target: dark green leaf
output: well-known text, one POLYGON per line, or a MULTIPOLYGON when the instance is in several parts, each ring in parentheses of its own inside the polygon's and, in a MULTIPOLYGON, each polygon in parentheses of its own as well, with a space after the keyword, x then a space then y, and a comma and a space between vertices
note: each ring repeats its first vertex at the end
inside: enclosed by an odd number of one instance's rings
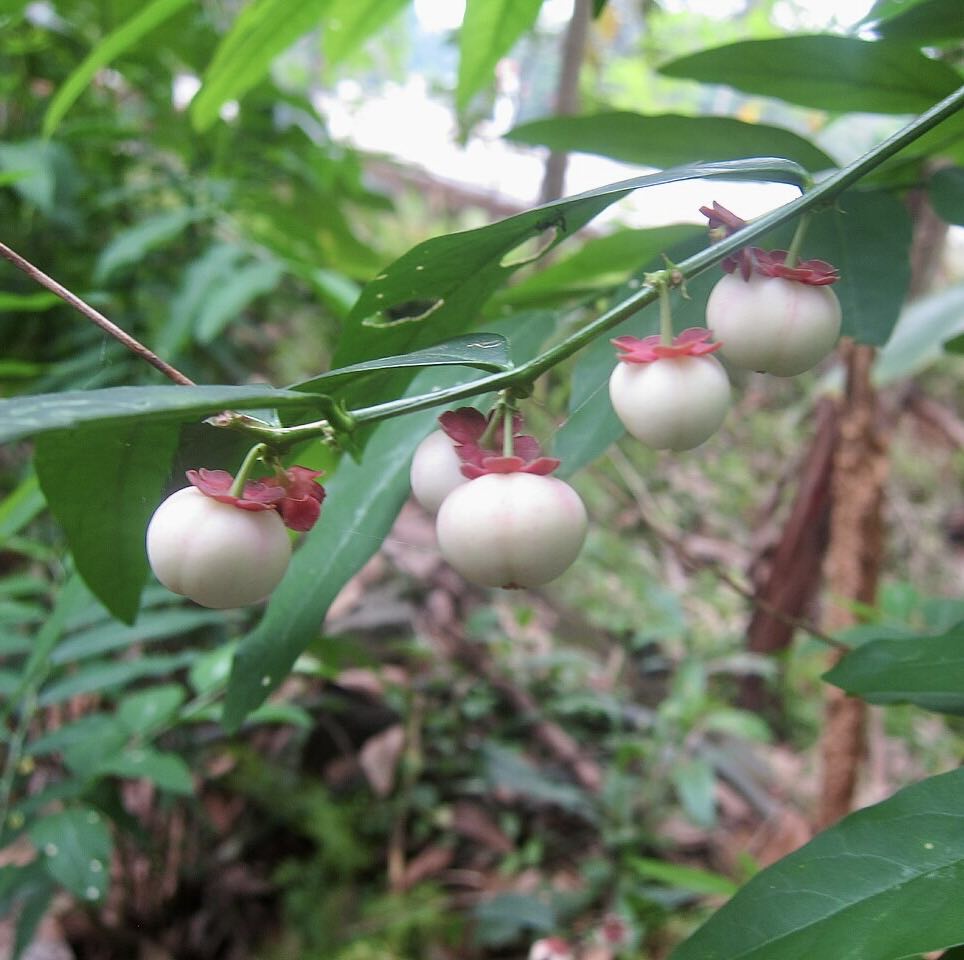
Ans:
POLYGON ((754 159, 690 165, 623 181, 545 205, 482 228, 430 239, 411 249, 365 287, 348 320, 334 360, 340 366, 378 357, 411 351, 472 327, 484 302, 521 264, 504 264, 519 247, 550 232, 558 244, 607 207, 633 190, 702 176, 729 179, 782 180, 803 184, 807 177, 797 164, 777 159, 754 159))
POLYGON ((876 359, 873 377, 878 384, 886 384, 916 374, 941 357, 943 347, 964 330, 964 283, 959 283, 913 301, 905 307, 892 334, 876 359))
POLYGON ((189 4, 191 0, 154 0, 138 11, 133 17, 100 41, 97 45, 62 84, 48 106, 43 123, 43 136, 50 137, 69 108, 83 92, 99 70, 115 59, 170 17, 189 4))
POLYGON ((822 956, 839 960, 893 960, 957 944, 964 938, 964 919, 957 907, 964 897, 964 811, 961 804, 964 768, 910 786, 882 803, 860 810, 750 880, 734 898, 673 952, 670 960, 808 960, 822 956))
POLYGON ((828 260, 840 270, 841 280, 832 287, 841 302, 843 313, 843 335, 854 337, 858 342, 878 346, 887 342, 897 322, 908 289, 910 278, 909 254, 912 228, 905 206, 895 197, 886 193, 865 193, 850 191, 841 197, 834 212, 816 215, 809 229, 804 246, 807 256, 828 260))
POLYGON ((44 865, 50 875, 75 895, 89 902, 100 902, 106 893, 112 848, 110 835, 101 815, 91 807, 76 806, 38 820, 30 826, 29 835, 42 856, 44 865))
POLYGON ((385 26, 407 4, 408 0, 334 0, 330 8, 324 25, 323 46, 328 65, 335 64, 354 52, 368 37, 385 26))
POLYGON ((0 868, 0 916, 7 918, 15 916, 15 936, 9 960, 21 960, 26 950, 34 941, 35 934, 40 923, 47 912, 57 887, 41 864, 36 860, 23 866, 8 865, 0 868))
POLYGON ((166 726, 176 713, 186 696, 184 688, 176 684, 160 684, 127 696, 117 705, 117 718, 129 733, 144 736, 150 735, 166 726))
POLYGON ((317 26, 332 0, 301 0, 293 4, 288 0, 255 0, 240 12, 230 31, 221 42, 203 78, 203 85, 191 104, 191 117, 195 128, 203 132, 214 124, 221 108, 227 101, 240 98, 265 77, 274 58, 285 50, 301 36, 317 26))
MULTIPOLYGON (((272 596, 260 625, 242 641, 235 657, 225 704, 224 723, 230 729, 237 729, 244 720, 284 680, 299 655, 317 635, 328 608, 337 593, 381 545, 409 492, 409 459, 437 413, 431 410, 383 422, 372 434, 360 463, 343 457, 334 475, 325 482, 327 497, 321 519, 295 553, 285 578, 272 596)), ((415 379, 413 390, 443 381, 457 382, 451 371, 424 373, 415 379)))
POLYGON ((871 27, 877 35, 888 39, 911 42, 920 45, 930 45, 960 40, 964 31, 961 0, 923 0, 909 7, 905 3, 903 8, 893 16, 873 22, 871 27))
POLYGON ((144 678, 167 676, 189 665, 194 659, 194 653, 186 652, 173 655, 143 657, 139 659, 109 662, 99 662, 90 667, 83 668, 44 687, 37 701, 42 706, 59 703, 78 695, 93 692, 104 693, 144 678))
POLYGON ((508 139, 529 144, 541 145, 557 151, 575 151, 609 157, 629 163, 664 168, 708 158, 726 160, 760 156, 765 154, 785 157, 812 171, 822 170, 837 165, 828 155, 805 139, 788 130, 762 124, 748 123, 730 117, 666 115, 648 116, 630 112, 609 112, 579 117, 559 117, 534 121, 515 128, 505 135, 508 139))
POLYGON ((43 510, 45 503, 35 473, 31 472, 15 489, 0 502, 0 544, 18 533, 35 517, 43 510))
MULTIPOLYGON (((53 753, 62 753, 67 754, 77 747, 85 748, 99 763, 103 758, 121 747, 128 737, 128 731, 124 728, 116 717, 102 713, 93 713, 81 717, 35 739, 28 746, 27 753, 35 757, 53 753)), ((77 771, 78 767, 71 762, 70 766, 77 771)), ((80 767, 87 766, 81 762, 80 767)))
POLYGON ((503 371, 511 368, 506 338, 497 334, 480 332, 456 337, 428 348, 401 355, 376 359, 333 370, 306 381, 292 385, 289 389, 310 392, 330 391, 337 384, 378 370, 433 366, 466 366, 493 372, 503 371))
POLYGON ((153 215, 117 233, 99 255, 95 268, 94 277, 96 282, 102 283, 118 270, 139 263, 151 251, 172 241, 203 214, 199 211, 187 207, 153 215))
POLYGON ((510 50, 521 35, 534 25, 543 0, 467 0, 463 22, 459 35, 459 48, 460 54, 456 96, 457 107, 464 109, 475 94, 493 79, 495 66, 510 50))
POLYGON ((868 41, 832 35, 814 35, 743 41, 685 56, 662 66, 659 71, 669 76, 732 86, 749 93, 780 98, 788 102, 830 111, 857 111, 879 113, 919 113, 959 88, 961 78, 950 66, 925 56, 913 46, 887 41, 868 41))
POLYGON ((130 779, 145 778, 156 784, 159 788, 176 794, 191 795, 194 791, 194 784, 188 767, 180 757, 171 753, 163 753, 148 747, 136 747, 124 751, 103 762, 97 769, 98 775, 112 775, 130 779))
POLYGON ((841 688, 874 704, 910 703, 937 712, 964 715, 964 624, 960 624, 939 637, 884 638, 869 640, 848 654, 823 677, 841 688))
POLYGON ((944 345, 945 352, 956 355, 960 355, 964 354, 964 334, 960 334, 947 341, 944 345))
POLYGON ((136 616, 148 568, 144 540, 149 519, 159 502, 179 435, 176 423, 133 423, 118 427, 87 427, 83 430, 46 433, 37 440, 35 467, 49 508, 65 531, 78 571, 95 595, 118 618, 130 624, 136 616))
POLYGON ((959 225, 964 225, 964 167, 956 166, 941 169, 934 173, 930 180, 929 187, 930 199, 936 213, 946 222, 959 225))
POLYGON ((136 423, 178 423, 198 419, 229 409, 282 408, 305 408, 314 406, 314 402, 303 394, 274 389, 265 385, 245 386, 207 386, 111 387, 103 389, 17 397, 0 400, 0 444, 61 429, 74 429, 84 424, 113 425, 136 423))
POLYGON ((476 936, 481 945, 492 947, 504 947, 524 937, 531 940, 534 935, 554 933, 558 927, 558 918, 555 910, 542 899, 528 894, 502 893, 480 901, 474 909, 476 936))

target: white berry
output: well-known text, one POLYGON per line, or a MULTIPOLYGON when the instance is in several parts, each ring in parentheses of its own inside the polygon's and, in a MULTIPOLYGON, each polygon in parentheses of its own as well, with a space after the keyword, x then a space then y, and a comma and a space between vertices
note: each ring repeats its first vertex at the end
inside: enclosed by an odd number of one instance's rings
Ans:
POLYGON ((455 488, 467 482, 461 471, 461 461, 457 454, 452 440, 440 429, 428 435, 419 445, 413 457, 410 472, 410 482, 413 495, 422 507, 430 513, 436 513, 444 500, 455 488))
POLYGON ((728 274, 717 283, 709 296, 706 312, 707 325, 721 344, 723 355, 739 367, 785 377, 794 376, 811 368, 831 352, 840 334, 841 309, 836 295, 828 285, 812 285, 780 277, 770 277, 754 274, 746 282, 738 274, 728 274))
POLYGON ((557 478, 518 472, 505 474, 487 474, 458 487, 443 502, 437 517, 437 536, 440 549, 446 560, 467 579, 482 586, 529 587, 545 584, 562 574, 576 560, 586 535, 587 517, 584 505, 572 487, 557 478))
POLYGON ((247 511, 207 496, 194 487, 187 487, 171 495, 156 510, 148 526, 146 542, 149 562, 158 580, 173 592, 186 596, 203 606, 220 609, 244 606, 261 601, 272 592, 285 574, 291 555, 290 541, 281 517, 275 510, 247 511))
POLYGON ((729 407, 731 392, 727 374, 715 357, 705 355, 662 358, 648 363, 618 362, 609 382, 611 402, 617 415, 629 433, 652 448, 679 451, 688 450, 704 442, 719 428, 729 407))

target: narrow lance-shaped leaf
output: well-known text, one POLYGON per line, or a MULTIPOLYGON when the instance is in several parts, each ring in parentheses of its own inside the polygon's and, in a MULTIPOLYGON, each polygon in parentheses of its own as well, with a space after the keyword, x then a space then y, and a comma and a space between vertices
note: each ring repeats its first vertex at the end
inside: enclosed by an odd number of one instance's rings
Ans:
POLYGON ((960 624, 938 637, 884 638, 867 641, 843 657, 823 678, 851 694, 876 704, 910 703, 935 712, 964 715, 964 624, 960 624))
POLYGON ((964 918, 959 907, 964 900, 964 768, 910 786, 883 802, 856 812, 750 880, 730 901, 672 953, 671 960, 811 960, 818 957, 839 960, 896 960, 964 942, 964 918))
POLYGON ((788 102, 830 111, 860 111, 880 113, 919 113, 960 87, 960 76, 950 66, 928 57, 911 45, 887 41, 868 41, 832 35, 814 35, 743 41, 681 57, 662 66, 659 71, 667 76, 728 85, 752 94, 781 98, 788 102))
POLYGON ((889 39, 912 42, 918 45, 940 44, 947 41, 959 41, 962 33, 962 8, 959 0, 923 0, 912 5, 905 2, 902 6, 896 8, 898 12, 883 19, 877 18, 870 27, 879 36, 889 39))
POLYGON ((0 400, 0 444, 57 430, 72 430, 87 424, 119 426, 126 423, 177 423, 200 419, 226 409, 293 408, 321 413, 322 408, 318 400, 304 394, 275 389, 262 384, 249 386, 199 386, 111 387, 98 390, 72 391, 55 394, 27 395, 0 400))
POLYGON ((401 355, 376 359, 336 369, 293 385, 289 389, 310 392, 329 391, 338 383, 381 370, 433 366, 468 366, 492 372, 507 370, 512 366, 505 337, 497 334, 481 332, 456 337, 428 348, 401 355))
POLYGON ((491 79, 497 62, 506 55, 521 35, 534 25, 543 0, 467 0, 464 19, 459 36, 460 57, 456 96, 457 106, 463 110, 473 96, 491 79))
POLYGON ((328 65, 335 64, 354 52, 368 37, 384 27, 407 4, 409 0, 334 0, 324 24, 323 45, 328 65))
POLYGON ((521 143, 545 146, 553 150, 574 151, 604 156, 630 163, 663 168, 711 157, 718 160, 739 159, 773 153, 799 163, 811 171, 826 169, 836 165, 834 160, 813 144, 789 130, 720 116, 646 115, 624 111, 615 111, 575 117, 557 117, 529 122, 509 131, 506 138, 521 143))
POLYGON ((204 76, 202 87, 191 103, 191 118, 196 129, 203 132, 215 122, 224 103, 240 97, 264 78, 274 58, 319 23, 331 0, 303 0, 293 3, 288 0, 256 0, 243 8, 229 32, 221 42, 204 76))
POLYGON ((183 8, 189 5, 192 0, 153 0, 122 25, 102 40, 62 84, 48 106, 43 123, 43 135, 48 138, 52 134, 69 108, 83 92, 98 71, 118 57, 157 27, 183 8))

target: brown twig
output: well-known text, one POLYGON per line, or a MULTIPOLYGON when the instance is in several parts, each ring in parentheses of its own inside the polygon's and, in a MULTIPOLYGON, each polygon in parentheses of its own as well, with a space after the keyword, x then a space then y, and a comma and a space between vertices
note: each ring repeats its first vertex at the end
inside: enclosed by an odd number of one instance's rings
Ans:
POLYGON ((129 350, 146 361, 175 383, 182 385, 195 385, 191 379, 159 357, 147 347, 131 336, 76 295, 4 244, 0 241, 0 254, 34 281, 59 297, 119 342, 129 350))
POLYGON ((722 582, 761 611, 793 628, 802 630, 829 646, 842 651, 849 651, 847 645, 821 630, 808 620, 790 615, 764 599, 738 581, 718 562, 694 557, 679 537, 654 519, 649 508, 649 498, 639 482, 631 465, 619 449, 615 447, 610 452, 610 459, 636 503, 640 518, 656 537, 670 547, 684 565, 692 571, 708 570, 722 582))

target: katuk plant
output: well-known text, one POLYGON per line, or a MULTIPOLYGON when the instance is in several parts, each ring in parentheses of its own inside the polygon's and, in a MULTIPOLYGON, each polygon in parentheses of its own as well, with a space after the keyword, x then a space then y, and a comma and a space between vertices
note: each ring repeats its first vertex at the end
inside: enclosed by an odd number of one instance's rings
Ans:
MULTIPOLYGON (((835 267, 823 260, 800 260, 797 255, 807 223, 805 218, 801 221, 789 251, 779 250, 767 251, 759 247, 751 246, 723 259, 720 264, 727 273, 714 287, 707 302, 706 314, 707 324, 723 344, 722 355, 739 367, 788 378, 811 369, 832 351, 839 337, 842 320, 840 303, 830 287, 840 277, 835 267)), ((708 217, 711 236, 724 237, 745 227, 747 223, 716 202, 710 207, 702 207, 701 212, 708 217)))
POLYGON ((259 480, 245 479, 255 460, 266 453, 261 444, 250 453, 236 478, 223 470, 189 470, 186 475, 191 485, 172 494, 160 505, 151 518, 146 535, 146 547, 151 567, 161 584, 205 607, 222 609, 245 606, 264 600, 282 580, 291 557, 291 543, 287 529, 306 533, 318 519, 326 491, 316 480, 322 474, 299 465, 284 469, 277 465, 273 476, 259 480))
POLYGON ((446 561, 471 582, 488 587, 518 588, 539 586, 554 580, 572 565, 581 550, 587 531, 587 513, 580 497, 570 485, 550 475, 559 465, 559 460, 543 456, 535 438, 520 433, 521 419, 507 406, 501 405, 487 418, 471 407, 445 413, 439 418, 442 430, 461 462, 461 473, 468 482, 456 486, 442 501, 435 524, 439 548, 446 561), (490 446, 499 439, 501 450, 490 446))

